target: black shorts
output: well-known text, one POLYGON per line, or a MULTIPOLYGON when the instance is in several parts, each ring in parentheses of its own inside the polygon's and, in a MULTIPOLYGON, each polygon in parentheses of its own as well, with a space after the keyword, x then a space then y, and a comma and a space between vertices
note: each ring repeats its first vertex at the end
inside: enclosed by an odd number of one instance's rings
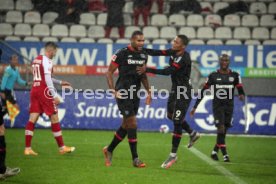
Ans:
POLYGON ((140 101, 140 99, 136 97, 137 98, 131 99, 116 99, 117 104, 121 114, 125 117, 128 118, 126 117, 136 116, 138 112, 140 101))
POLYGON ((6 107, 6 102, 7 100, 11 103, 14 104, 18 103, 16 101, 16 99, 12 90, 4 90, 4 92, 3 92, 5 95, 5 99, 2 99, 2 106, 6 107))
POLYGON ((170 114, 172 114, 172 121, 176 122, 174 123, 179 123, 183 122, 184 119, 187 111, 189 107, 189 105, 191 101, 191 94, 187 95, 188 98, 187 98, 182 95, 178 98, 176 93, 170 93, 169 98, 167 104, 167 112, 170 114))
POLYGON ((232 125, 233 117, 232 119, 233 113, 233 107, 232 105, 226 106, 228 105, 223 105, 213 108, 213 112, 215 121, 215 125, 217 126, 221 124, 226 125, 224 126, 228 128, 233 126, 232 125))

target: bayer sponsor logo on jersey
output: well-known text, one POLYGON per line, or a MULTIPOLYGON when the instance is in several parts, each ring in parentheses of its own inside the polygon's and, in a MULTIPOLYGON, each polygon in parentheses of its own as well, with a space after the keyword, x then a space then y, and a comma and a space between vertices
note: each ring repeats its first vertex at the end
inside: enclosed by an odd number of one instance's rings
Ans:
MULTIPOLYGON (((51 122, 49 116, 48 116, 44 113, 43 112, 42 116, 39 117, 37 123, 39 125, 46 128, 49 127, 51 127, 51 122)), ((61 122, 65 115, 66 111, 66 109, 64 108, 58 108, 58 112, 59 122, 61 122)), ((60 103, 58 107, 63 103, 64 103, 64 102, 61 96, 58 94, 59 99, 60 97, 60 103)))
POLYGON ((138 60, 128 59, 127 62, 128 60, 128 64, 130 64, 141 65, 145 63, 145 60, 138 60))
POLYGON ((201 129, 209 131, 215 131, 216 129, 214 119, 214 117, 211 111, 212 110, 208 110, 207 107, 212 107, 211 101, 212 103, 213 96, 209 95, 207 96, 205 96, 197 108, 196 112, 195 121, 196 123, 201 129))

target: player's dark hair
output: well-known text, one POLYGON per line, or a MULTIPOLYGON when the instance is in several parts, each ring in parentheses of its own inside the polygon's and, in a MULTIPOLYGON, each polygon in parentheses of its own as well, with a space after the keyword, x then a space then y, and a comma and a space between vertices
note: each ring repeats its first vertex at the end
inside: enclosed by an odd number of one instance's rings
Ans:
POLYGON ((183 45, 187 46, 189 42, 189 40, 187 36, 185 35, 179 35, 176 37, 180 38, 183 44, 183 45))
POLYGON ((219 58, 220 62, 222 60, 226 60, 230 61, 230 59, 229 55, 225 54, 222 54, 219 58))
POLYGON ((46 42, 45 47, 45 48, 50 47, 54 48, 54 49, 58 48, 57 44, 53 42, 46 42))
POLYGON ((143 35, 143 33, 141 31, 137 30, 138 31, 134 31, 132 34, 131 38, 133 38, 138 35, 143 35))

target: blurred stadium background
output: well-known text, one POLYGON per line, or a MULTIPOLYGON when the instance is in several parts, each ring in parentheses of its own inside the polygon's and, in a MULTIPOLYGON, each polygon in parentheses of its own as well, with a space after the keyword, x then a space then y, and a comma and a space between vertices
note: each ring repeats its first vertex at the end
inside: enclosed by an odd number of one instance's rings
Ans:
MULTIPOLYGON (((148 25, 145 27, 140 14, 138 25, 134 25, 133 10, 133 1, 126 0, 122 11, 124 19, 125 31, 124 39, 119 37, 118 28, 113 27, 109 38, 105 38, 105 27, 107 16, 107 9, 104 5, 102 0, 90 0, 84 1, 84 10, 80 12, 78 22, 56 22, 56 18, 60 16, 60 11, 48 9, 42 11, 35 6, 40 1, 24 0, 0 0, 0 75, 2 76, 5 67, 8 63, 10 55, 16 53, 20 58, 20 70, 24 79, 31 80, 29 65, 33 58, 39 54, 45 42, 50 41, 58 42, 60 48, 55 59, 56 65, 54 71, 57 78, 69 81, 75 89, 107 89, 106 80, 104 74, 109 64, 112 53, 128 44, 131 33, 135 30, 140 30, 144 33, 146 41, 145 47, 159 49, 170 48, 170 42, 178 34, 186 34, 190 39, 190 44, 187 49, 190 53, 193 61, 192 82, 195 90, 201 88, 207 75, 218 67, 217 59, 219 55, 226 52, 230 54, 232 60, 230 66, 241 74, 246 93, 249 97, 247 106, 235 99, 234 127, 230 130, 232 134, 244 134, 245 124, 249 126, 248 134, 269 135, 276 135, 276 4, 275 0, 243 0, 245 8, 221 15, 221 9, 226 8, 239 1, 233 0, 198 0, 200 7, 200 12, 184 9, 178 9, 175 13, 173 7, 186 1, 172 0, 163 0, 163 13, 158 12, 158 1, 153 1, 148 20, 148 25)), ((74 99, 74 94, 65 98, 59 109, 61 123, 64 129, 113 130, 120 124, 120 118, 114 100, 98 99, 85 99, 82 94, 78 94, 78 99, 74 99)), ((138 117, 140 131, 158 131, 161 124, 168 124, 171 129, 171 124, 165 117, 166 99, 155 100, 150 108, 141 102, 141 112, 138 117)), ((203 104, 195 119, 186 116, 194 129, 205 133, 214 133, 215 129, 212 119, 211 102, 209 98, 203 104)), ((23 128, 28 118, 29 89, 16 86, 17 99, 22 109, 14 124, 14 128, 23 128)), ((170 89, 171 83, 168 77, 155 76, 150 78, 150 84, 159 90, 170 89)), ((165 67, 168 58, 162 57, 150 57, 148 65, 154 67, 161 68, 165 67)), ((49 119, 44 116, 39 120, 39 128, 49 127, 49 119)), ((269 165, 274 163, 270 170, 275 171, 275 158, 269 165)), ((43 2, 47 4, 60 2, 57 0, 43 2)), ((9 120, 6 116, 7 127, 9 127, 9 120)), ((273 183, 273 177, 266 182, 273 183)), ((254 184, 254 179, 247 181, 254 184)), ((260 145, 265 144, 265 138, 260 145)), ((275 144, 275 138, 270 141, 275 144)), ((271 159, 269 154, 265 159, 271 159)), ((257 167, 259 163, 250 166, 257 167)), ((19 162, 13 161, 11 163, 17 164, 19 162)), ((11 129, 8 133, 14 134, 11 129)), ((24 163, 27 169, 28 162, 24 163)), ((52 179, 49 183, 55 183, 52 179)), ((170 138, 165 139, 168 143, 170 138)), ((71 136, 69 140, 75 139, 71 136)), ((14 152, 13 156, 19 153, 14 152)), ((15 142, 10 142, 16 146, 15 142)))

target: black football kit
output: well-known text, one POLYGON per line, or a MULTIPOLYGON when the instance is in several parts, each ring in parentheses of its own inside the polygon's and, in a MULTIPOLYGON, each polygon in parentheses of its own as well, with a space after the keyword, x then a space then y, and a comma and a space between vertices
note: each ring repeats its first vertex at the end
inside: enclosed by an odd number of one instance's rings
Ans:
POLYGON ((138 66, 142 66, 147 63, 147 58, 148 58, 147 54, 143 51, 139 52, 134 50, 131 46, 128 46, 117 51, 112 57, 112 63, 117 66, 118 66, 119 76, 119 77, 116 82, 115 89, 117 91, 127 91, 127 93, 121 97, 124 99, 117 99, 116 98, 118 107, 121 113, 126 117, 132 116, 137 114, 139 106, 140 100, 137 94, 141 87, 141 81, 144 76, 145 78, 145 74, 141 75, 139 75, 136 71, 136 67, 138 66))
POLYGON ((191 65, 191 61, 189 53, 185 51, 182 55, 176 55, 174 51, 170 49, 166 50, 162 50, 158 51, 159 50, 144 49, 148 54, 153 56, 160 55, 165 55, 163 56, 171 55, 169 62, 169 67, 162 69, 156 69, 148 68, 145 70, 149 73, 152 73, 162 75, 171 75, 171 79, 172 85, 171 90, 167 104, 167 109, 169 113, 173 115, 172 120, 176 123, 182 123, 189 106, 191 99, 191 93, 192 87, 190 81, 191 65))
POLYGON ((241 79, 238 73, 228 69, 228 73, 221 73, 219 69, 209 75, 207 80, 202 90, 201 89, 201 93, 194 106, 195 109, 203 98, 205 92, 203 92, 209 88, 214 92, 213 107, 213 112, 216 126, 220 123, 224 124, 227 128, 232 126, 232 119, 234 103, 234 89, 237 88, 238 90, 239 95, 245 95, 241 81, 241 79))

